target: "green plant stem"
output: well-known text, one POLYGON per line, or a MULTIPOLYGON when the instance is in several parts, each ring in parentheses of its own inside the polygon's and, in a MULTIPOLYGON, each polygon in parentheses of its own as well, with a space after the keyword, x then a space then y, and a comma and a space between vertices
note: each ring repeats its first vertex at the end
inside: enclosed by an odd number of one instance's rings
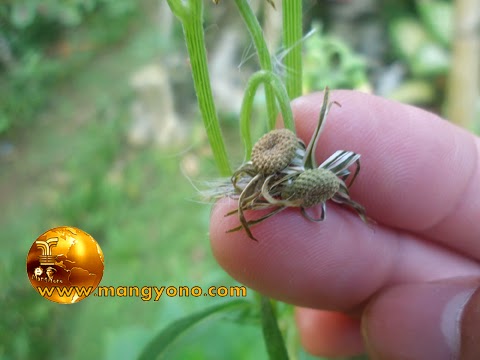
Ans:
POLYGON ((190 0, 185 4, 179 0, 167 0, 172 12, 178 17, 182 24, 191 66, 195 90, 208 138, 213 152, 214 158, 221 176, 228 176, 232 174, 225 145, 220 128, 219 122, 213 98, 208 69, 206 51, 203 28, 202 24, 203 20, 203 1, 195 0, 190 0))
MULTIPOLYGON (((285 88, 280 78, 275 74, 273 72, 261 70, 251 76, 247 84, 240 114, 240 126, 241 136, 244 142, 245 148, 245 157, 248 161, 250 157, 252 146, 251 131, 250 126, 253 103, 258 86, 262 83, 266 85, 270 85, 274 93, 279 104, 282 115, 285 128, 295 132, 295 128, 293 119, 293 115, 290 106, 290 101, 285 88)), ((268 123, 268 131, 274 129, 275 124, 268 123)))
MULTIPOLYGON (((269 54, 268 48, 263 35, 263 31, 247 0, 235 0, 236 5, 242 17, 251 36, 255 46, 260 65, 262 70, 273 71, 270 53, 269 54)), ((270 86, 266 84, 265 87, 265 94, 269 127, 273 128, 275 126, 276 116, 276 109, 273 91, 270 86)))
POLYGON ((285 57, 285 65, 287 70, 285 82, 288 94, 291 100, 302 95, 302 58, 301 54, 302 46, 302 1, 296 0, 283 0, 282 4, 283 28, 283 45, 287 53, 285 57))
POLYGON ((286 347, 280 330, 278 326, 276 314, 271 302, 268 298, 261 296, 260 302, 261 304, 261 308, 262 328, 265 342, 269 359, 274 360, 287 360, 289 359, 286 347))

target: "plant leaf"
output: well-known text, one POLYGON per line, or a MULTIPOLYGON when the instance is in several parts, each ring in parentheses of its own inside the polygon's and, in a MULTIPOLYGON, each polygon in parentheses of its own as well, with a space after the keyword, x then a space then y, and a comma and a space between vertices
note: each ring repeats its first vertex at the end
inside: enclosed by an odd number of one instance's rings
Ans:
POLYGON ((229 311, 236 308, 241 308, 251 306, 251 302, 244 300, 232 300, 234 301, 225 302, 208 308, 180 319, 169 325, 165 328, 151 340, 143 350, 138 359, 141 360, 149 360, 158 358, 165 354, 170 345, 179 337, 192 327, 210 316, 223 312, 229 311))
POLYGON ((273 309, 269 299, 262 296, 261 299, 262 327, 263 332, 269 359, 274 360, 288 360, 288 355, 284 341, 282 335, 278 326, 276 316, 273 309))

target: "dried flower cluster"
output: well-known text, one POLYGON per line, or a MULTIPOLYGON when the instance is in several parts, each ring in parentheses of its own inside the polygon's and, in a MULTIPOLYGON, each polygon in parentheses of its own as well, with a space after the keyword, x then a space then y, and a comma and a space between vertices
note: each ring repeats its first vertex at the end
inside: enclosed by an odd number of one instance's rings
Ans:
POLYGON ((299 207, 306 218, 312 221, 324 221, 326 212, 326 201, 331 200, 339 204, 347 205, 357 212, 361 219, 366 222, 367 218, 363 207, 350 198, 348 189, 353 183, 360 170, 359 154, 343 150, 337 151, 321 164, 317 165, 315 158, 315 149, 328 112, 332 104, 328 100, 328 89, 326 89, 319 122, 308 147, 292 132, 286 129, 272 130, 257 141, 252 150, 251 159, 236 170, 231 179, 231 186, 224 188, 222 193, 238 200, 238 208, 226 215, 238 214, 241 225, 228 231, 232 232, 244 228, 251 239, 256 240, 251 231, 250 227, 263 221, 288 207, 299 207), (247 221, 243 212, 250 210, 270 209, 274 210, 256 219, 247 221), (320 218, 313 218, 305 209, 321 204, 322 212, 320 218), (352 174, 349 169, 354 163, 356 167, 347 186, 347 178, 352 174))

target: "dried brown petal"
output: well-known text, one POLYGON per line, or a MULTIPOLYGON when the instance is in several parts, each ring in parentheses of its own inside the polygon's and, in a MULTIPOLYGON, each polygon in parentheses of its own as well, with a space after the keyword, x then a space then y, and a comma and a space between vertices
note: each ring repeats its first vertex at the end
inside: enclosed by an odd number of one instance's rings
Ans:
POLYGON ((298 145, 298 139, 294 133, 287 129, 277 129, 269 132, 260 138, 254 146, 252 150, 251 160, 257 171, 262 174, 272 174, 282 170, 289 165, 292 160, 294 159, 298 145))
POLYGON ((316 169, 309 169, 302 173, 294 180, 292 184, 286 187, 282 193, 282 198, 286 200, 300 200, 299 206, 306 208, 322 203, 332 198, 340 188, 339 180, 334 173, 326 169, 320 168, 316 169))

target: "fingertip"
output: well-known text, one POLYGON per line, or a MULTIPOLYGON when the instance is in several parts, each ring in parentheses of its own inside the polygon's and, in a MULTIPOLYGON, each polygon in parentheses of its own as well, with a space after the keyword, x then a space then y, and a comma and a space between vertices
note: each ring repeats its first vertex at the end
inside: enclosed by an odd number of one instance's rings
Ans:
POLYGON ((296 319, 301 339, 301 342, 306 351, 316 356, 331 357, 345 357, 358 355, 364 352, 364 348, 360 330, 360 321, 349 317, 341 313, 333 312, 304 308, 296 308, 296 319))
MULTIPOLYGON (((419 108, 357 91, 338 90, 331 93, 330 100, 341 102, 342 108, 332 107, 318 145, 317 156, 319 163, 335 151, 342 149, 360 154, 361 171, 350 191, 352 198, 366 208, 367 214, 381 224, 421 235, 448 245, 470 256, 480 257, 479 249, 476 245, 480 234, 480 222, 476 221, 480 208, 478 183, 480 178, 480 142, 479 138, 432 113, 419 108)), ((317 122, 323 98, 323 93, 314 93, 295 100, 292 105, 298 135, 307 143, 317 122)))

